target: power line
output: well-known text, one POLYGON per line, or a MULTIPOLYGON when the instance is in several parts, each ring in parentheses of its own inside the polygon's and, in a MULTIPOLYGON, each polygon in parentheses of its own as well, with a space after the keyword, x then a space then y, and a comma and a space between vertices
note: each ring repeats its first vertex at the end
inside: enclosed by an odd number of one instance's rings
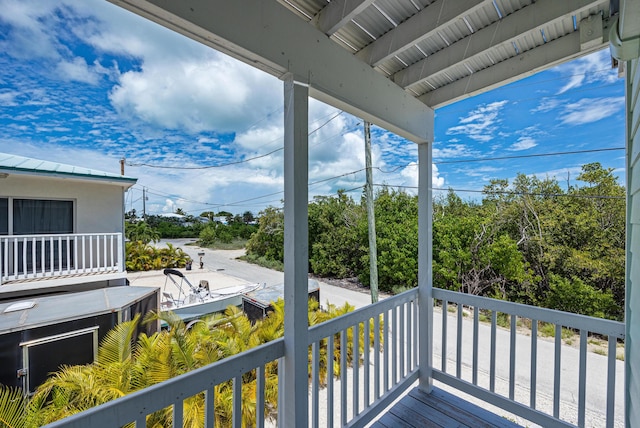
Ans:
MULTIPOLYGON (((546 157, 549 156, 567 155, 614 151, 625 150, 625 147, 615 147, 613 148, 606 148, 583 150, 576 151, 556 152, 522 155, 518 155, 495 157, 483 157, 466 159, 446 160, 433 160, 433 163, 437 165, 462 163, 481 162, 487 161, 508 160, 524 158, 546 157)), ((388 174, 396 172, 401 169, 411 166, 419 166, 418 162, 413 161, 409 163, 400 165, 390 170, 384 170, 379 167, 373 167, 384 174, 388 174)))
MULTIPOLYGON (((187 166, 165 165, 159 165, 144 163, 134 163, 128 162, 127 166, 138 167, 143 166, 152 168, 163 169, 186 170, 200 170, 218 168, 240 164, 263 158, 271 155, 284 149, 284 147, 280 147, 267 153, 253 157, 221 164, 201 166, 187 166)), ((321 129, 339 116, 345 112, 340 111, 324 122, 324 123, 308 133, 309 137, 321 129)), ((276 141, 281 138, 272 141, 276 141)), ((268 143, 264 145, 271 144, 268 143)))

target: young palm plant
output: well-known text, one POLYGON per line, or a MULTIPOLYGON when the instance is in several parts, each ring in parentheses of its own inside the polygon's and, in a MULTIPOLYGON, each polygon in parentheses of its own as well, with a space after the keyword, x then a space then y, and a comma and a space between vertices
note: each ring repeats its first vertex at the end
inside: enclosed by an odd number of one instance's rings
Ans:
MULTIPOLYGON (((284 302, 280 300, 272 305, 273 311, 264 319, 252 324, 244 313, 235 307, 230 307, 222 314, 213 315, 187 325, 175 314, 164 312, 149 314, 143 322, 164 321, 169 328, 149 336, 143 333, 136 337, 140 317, 118 325, 106 335, 100 345, 96 362, 83 366, 64 366, 39 387, 31 399, 25 398, 20 390, 0 386, 0 428, 27 428, 40 426, 71 415, 245 351, 283 336, 284 330, 284 302)), ((228 381, 214 387, 215 425, 224 427, 231 425, 233 394, 232 381, 228 381)), ((251 426, 256 424, 256 373, 255 369, 242 375, 242 425, 251 426)), ((278 384, 277 362, 270 362, 265 367, 265 416, 274 419, 277 412, 278 384)), ((184 426, 198 428, 204 426, 204 394, 200 393, 184 401, 184 426)), ((310 303, 308 319, 311 326, 352 311, 353 307, 347 304, 338 308, 329 304, 326 311, 318 311, 318 303, 310 303)), ((336 377, 340 372, 340 336, 334 335, 335 354, 328 359, 325 345, 321 349, 320 372, 322 383, 326 383, 327 364, 333 364, 336 377)), ((147 427, 172 426, 173 410, 169 407, 147 416, 147 427)), ((347 361, 350 365, 353 358, 353 331, 348 329, 347 361)), ((361 350, 365 344, 362 325, 359 340, 361 350)))

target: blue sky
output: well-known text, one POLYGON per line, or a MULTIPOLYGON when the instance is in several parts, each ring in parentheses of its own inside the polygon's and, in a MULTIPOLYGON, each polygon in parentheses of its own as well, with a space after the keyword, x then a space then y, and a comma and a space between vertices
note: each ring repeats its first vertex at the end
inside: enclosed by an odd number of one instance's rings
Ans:
MULTIPOLYGON (((119 173, 119 158, 126 157, 126 174, 138 178, 138 184, 127 194, 127 209, 142 210, 142 187, 148 188, 147 212, 152 213, 173 212, 177 207, 195 215, 203 211, 258 212, 268 205, 280 206, 282 195, 282 82, 272 77, 145 20, 103 0, 51 1, 0 0, 0 152, 45 159, 119 173)), ((519 173, 555 177, 565 186, 568 177, 573 185, 583 163, 598 161, 613 169, 624 179, 624 150, 467 163, 446 163, 454 160, 527 155, 624 147, 624 82, 611 67, 609 52, 605 50, 554 68, 484 94, 436 110, 434 154, 434 187, 479 190, 493 178, 513 178, 519 173)), ((351 194, 358 199, 364 180, 364 147, 361 120, 313 100, 310 105, 310 196, 334 194, 339 189, 356 189, 351 194)), ((372 129, 374 183, 412 187, 417 184, 417 146, 379 128, 372 129)), ((477 198, 479 194, 460 192, 462 199, 477 198)))

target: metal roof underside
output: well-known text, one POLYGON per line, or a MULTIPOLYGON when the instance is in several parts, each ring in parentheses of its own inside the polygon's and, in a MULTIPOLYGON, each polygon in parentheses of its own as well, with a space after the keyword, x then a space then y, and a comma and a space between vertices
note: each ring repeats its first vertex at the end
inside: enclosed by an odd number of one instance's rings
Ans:
POLYGON ((311 96, 348 111, 417 142, 432 141, 432 130, 425 130, 418 124, 437 108, 522 78, 558 64, 608 47, 611 18, 618 13, 619 1, 601 0, 333 0, 183 0, 110 0, 121 6, 281 78, 289 74, 309 85, 311 96), (418 101, 422 106, 406 99, 406 95, 418 101))
POLYGON ((0 153, 0 172, 12 174, 25 174, 77 179, 84 180, 95 180, 121 184, 126 186, 130 186, 136 183, 137 179, 132 177, 124 176, 98 170, 37 159, 4 153, 0 153))

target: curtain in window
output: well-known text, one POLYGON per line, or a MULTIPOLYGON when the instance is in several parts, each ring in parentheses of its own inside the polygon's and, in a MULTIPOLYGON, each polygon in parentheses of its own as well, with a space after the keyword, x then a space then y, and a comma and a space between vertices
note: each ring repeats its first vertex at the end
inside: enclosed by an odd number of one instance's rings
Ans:
POLYGON ((8 198, 0 198, 0 235, 8 235, 8 198))
POLYGON ((73 201, 42 200, 20 199, 13 199, 13 235, 28 234, 73 233, 73 201))

